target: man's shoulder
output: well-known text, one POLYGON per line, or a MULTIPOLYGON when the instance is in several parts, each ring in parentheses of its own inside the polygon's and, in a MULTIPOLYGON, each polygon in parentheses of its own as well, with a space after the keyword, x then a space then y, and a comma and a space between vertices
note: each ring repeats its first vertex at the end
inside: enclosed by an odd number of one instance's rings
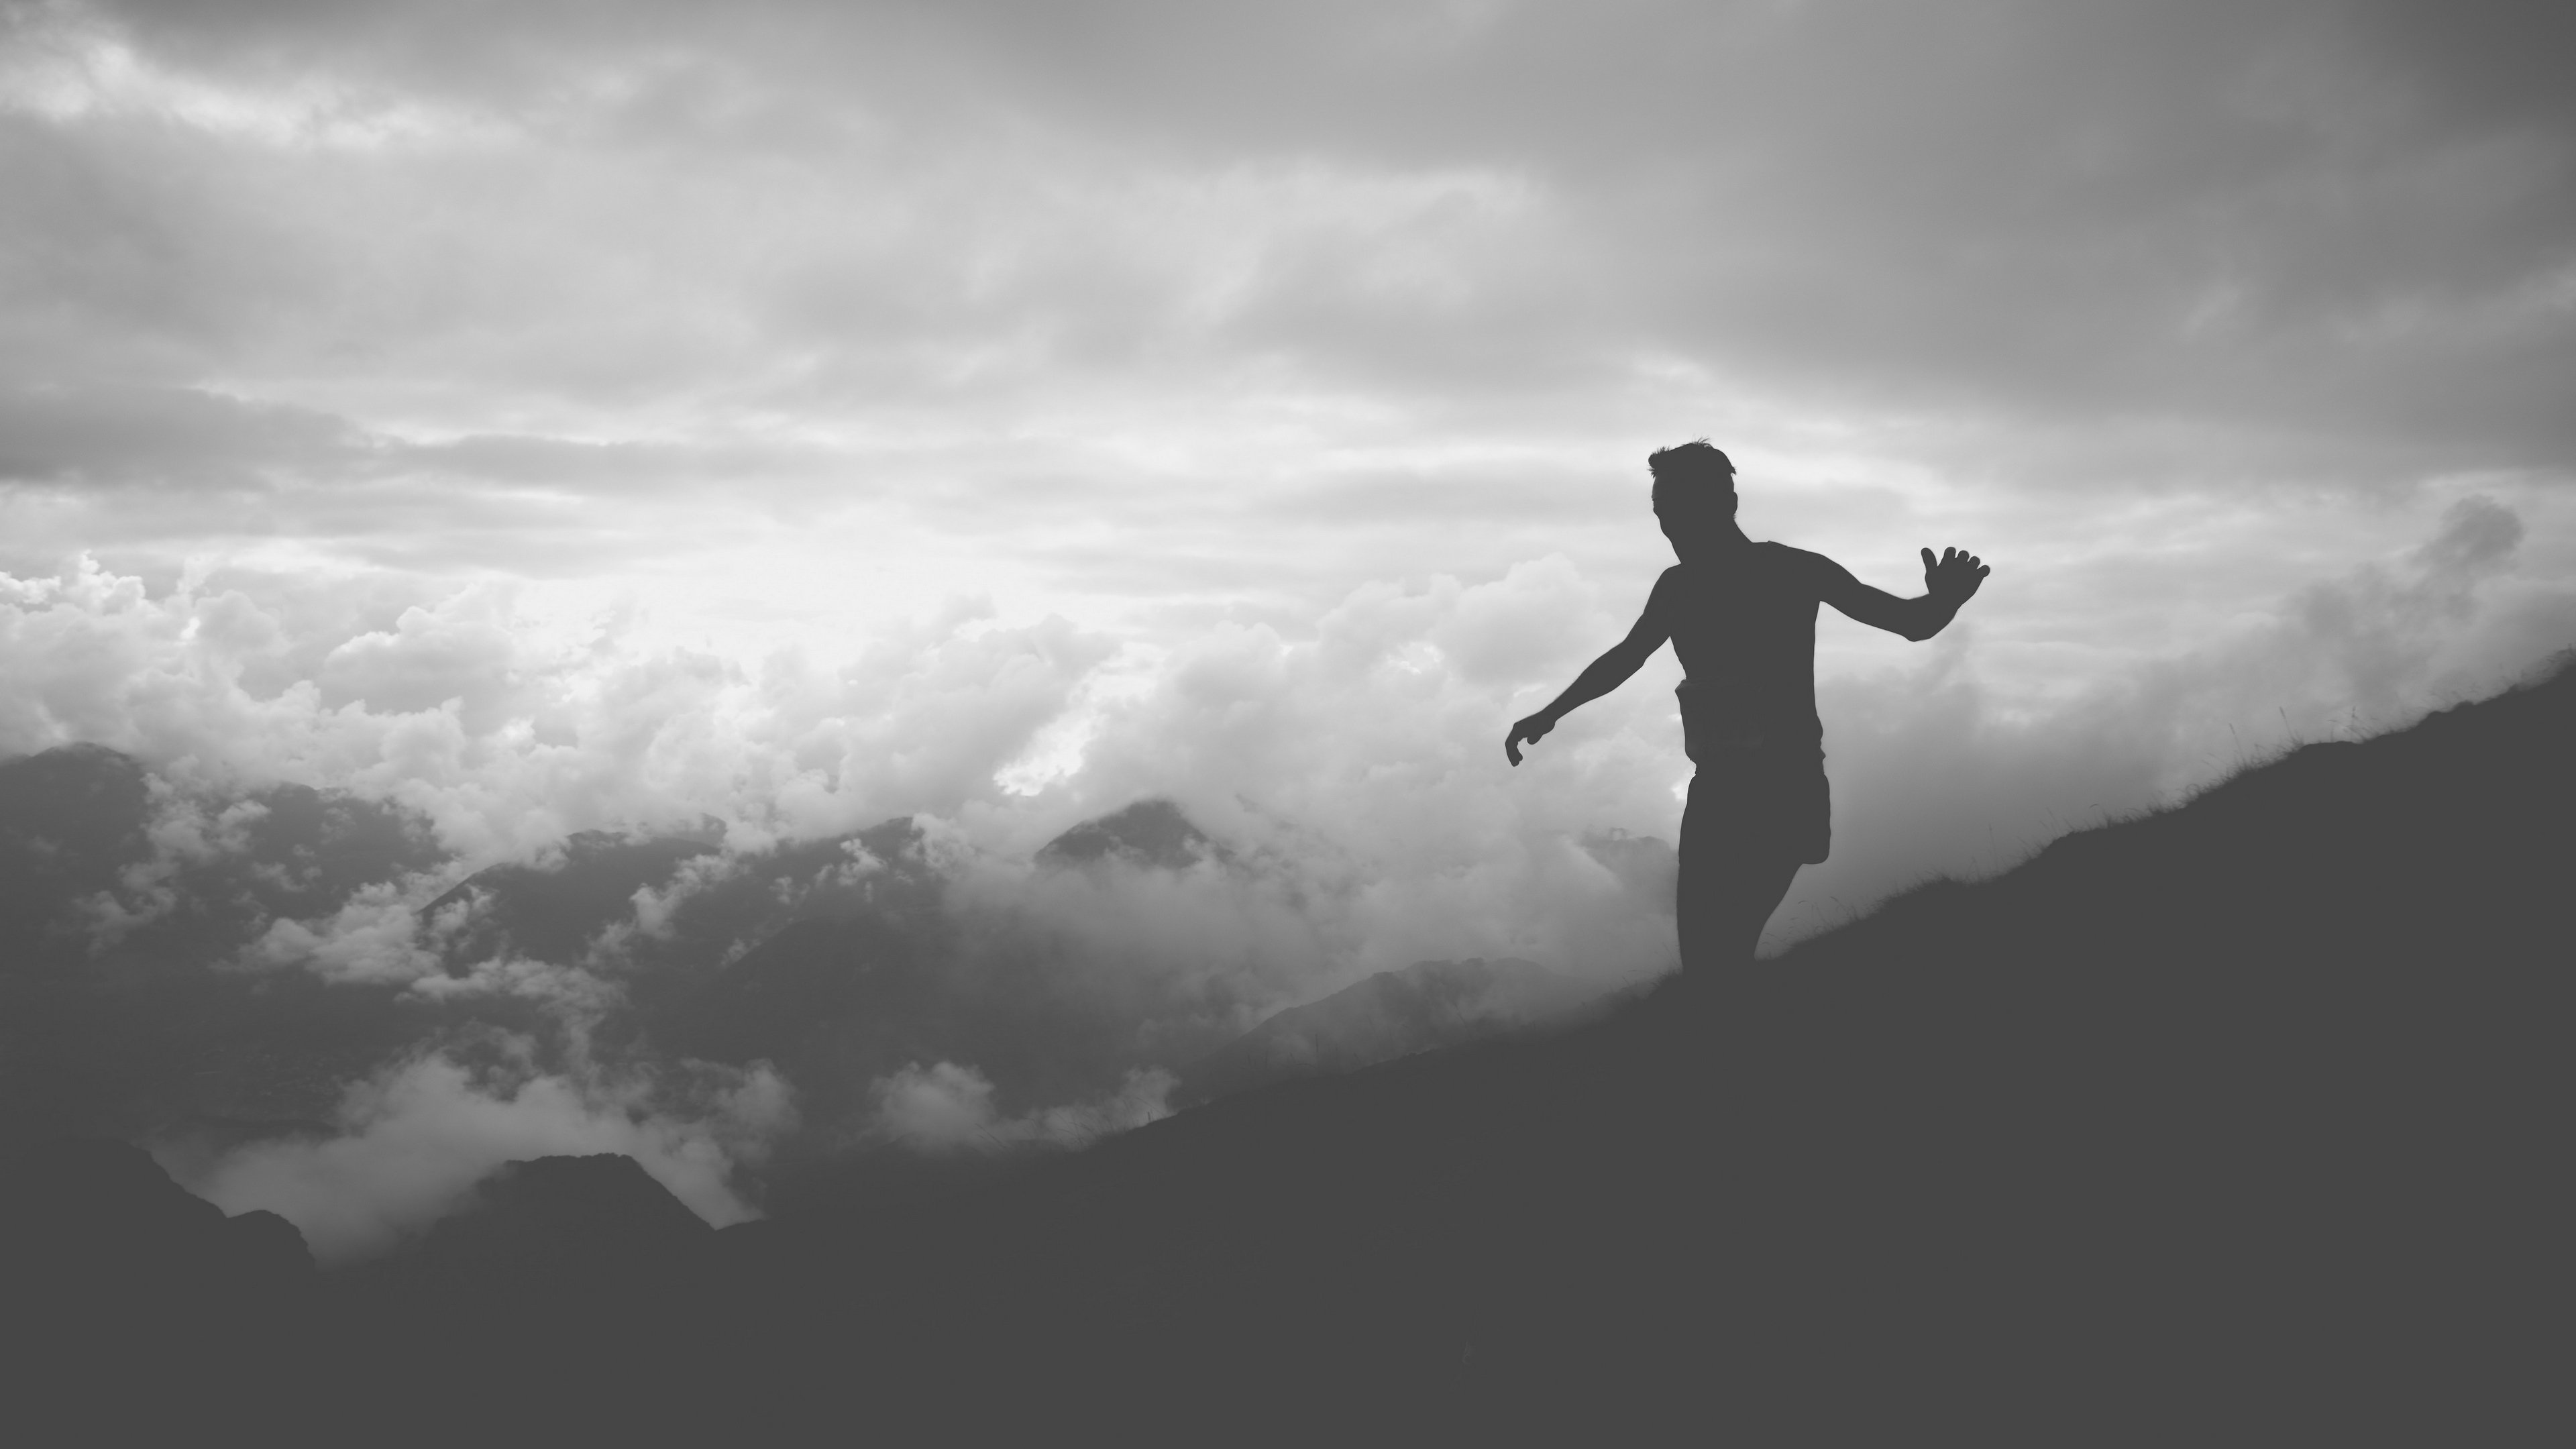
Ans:
POLYGON ((1768 541, 1756 546, 1763 551, 1777 573, 1820 589, 1845 570, 1828 556, 1775 541, 1768 541))

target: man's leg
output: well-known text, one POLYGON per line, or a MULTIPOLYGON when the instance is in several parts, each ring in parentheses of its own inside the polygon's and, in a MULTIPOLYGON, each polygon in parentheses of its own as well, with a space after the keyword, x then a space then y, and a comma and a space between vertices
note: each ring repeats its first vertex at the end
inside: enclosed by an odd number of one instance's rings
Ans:
POLYGON ((1675 905, 1684 972, 1711 982, 1734 978, 1751 968, 1763 928, 1784 898, 1801 863, 1787 853, 1747 850, 1690 852, 1686 845, 1675 905))
POLYGON ((1705 772, 1694 776, 1682 826, 1676 894, 1676 921, 1685 973, 1706 988, 1734 979, 1750 967, 1762 930, 1783 899, 1800 865, 1795 844, 1762 827, 1769 823, 1735 783, 1705 772))

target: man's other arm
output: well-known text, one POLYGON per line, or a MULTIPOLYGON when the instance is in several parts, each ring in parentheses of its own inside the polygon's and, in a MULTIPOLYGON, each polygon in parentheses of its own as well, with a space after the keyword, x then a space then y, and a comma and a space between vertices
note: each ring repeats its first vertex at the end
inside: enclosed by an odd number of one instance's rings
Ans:
POLYGON ((1571 685, 1542 710, 1515 723, 1506 739, 1506 755, 1512 765, 1521 764, 1520 744, 1534 743, 1551 731, 1566 713, 1614 689, 1631 677, 1670 636, 1666 612, 1673 571, 1669 570, 1659 578, 1640 617, 1627 636, 1588 665, 1571 685))
POLYGON ((1990 570, 1974 555, 1948 547, 1937 562, 1928 548, 1922 550, 1927 594, 1903 599, 1862 583, 1840 565, 1817 554, 1820 598, 1850 618, 1918 642, 1931 638, 1947 626, 1967 600, 1975 594, 1990 570))

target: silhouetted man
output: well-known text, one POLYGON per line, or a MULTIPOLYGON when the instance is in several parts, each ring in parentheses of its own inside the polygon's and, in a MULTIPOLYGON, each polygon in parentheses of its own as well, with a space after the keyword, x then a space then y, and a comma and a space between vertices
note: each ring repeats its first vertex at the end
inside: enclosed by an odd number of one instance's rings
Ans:
POLYGON ((1515 723, 1506 739, 1506 756, 1517 767, 1521 744, 1543 738, 1566 713, 1624 683, 1669 637, 1688 677, 1679 689, 1687 755, 1696 765, 1680 835, 1676 917, 1685 975, 1705 986, 1749 964, 1761 932, 1801 865, 1828 858, 1831 806, 1814 691, 1814 631, 1818 602, 1829 603, 1852 619, 1920 641, 1942 630, 1990 572, 1975 556, 1946 547, 1939 562, 1924 548, 1926 596, 1904 600, 1861 583, 1833 560, 1775 542, 1754 543, 1737 527, 1734 470, 1726 455, 1703 440, 1657 451, 1649 457, 1654 511, 1680 562, 1660 575, 1640 618, 1625 639, 1595 660, 1546 708, 1515 723))

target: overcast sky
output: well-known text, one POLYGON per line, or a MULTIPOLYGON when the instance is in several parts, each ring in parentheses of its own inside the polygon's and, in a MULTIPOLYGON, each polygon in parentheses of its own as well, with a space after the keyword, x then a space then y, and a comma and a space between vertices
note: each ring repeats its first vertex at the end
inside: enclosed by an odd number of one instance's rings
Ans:
POLYGON ((86 738, 139 752, 176 777, 291 778, 408 798, 478 859, 528 852, 574 828, 722 819, 746 842, 925 812, 999 853, 1145 793, 1172 793, 1214 827, 1307 831, 1414 893, 1368 961, 1546 946, 1507 906, 1555 845, 1607 828, 1672 837, 1684 775, 1668 658, 1507 770, 1501 735, 1624 629, 1668 555, 1646 509, 1645 452, 1705 434, 1739 460, 1747 531, 1828 553, 1882 588, 1920 592, 1917 546, 1974 548, 1996 572, 1948 635, 1914 647, 1827 614, 1818 650, 1837 799, 1836 861, 1806 873, 1773 938, 1933 869, 1976 870, 2100 813, 2154 802, 2284 738, 2363 730, 2499 684, 2576 636, 2576 21, 2542 5, 1938 4, 574 4, 181 0, 0 8, 0 753, 86 738))

